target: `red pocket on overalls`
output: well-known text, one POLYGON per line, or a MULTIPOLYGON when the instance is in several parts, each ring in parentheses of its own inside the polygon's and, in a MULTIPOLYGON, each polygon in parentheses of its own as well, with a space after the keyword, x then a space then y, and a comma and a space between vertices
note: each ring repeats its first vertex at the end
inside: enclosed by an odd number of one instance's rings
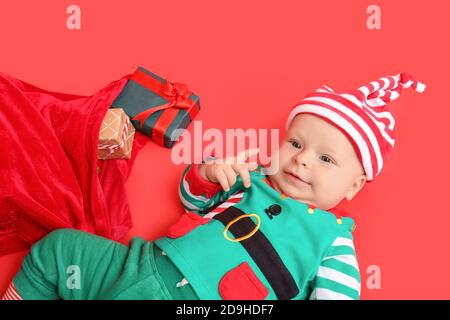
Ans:
POLYGON ((219 292, 224 300, 264 300, 268 294, 268 290, 256 275, 247 262, 244 262, 226 273, 221 280, 219 284, 219 292))

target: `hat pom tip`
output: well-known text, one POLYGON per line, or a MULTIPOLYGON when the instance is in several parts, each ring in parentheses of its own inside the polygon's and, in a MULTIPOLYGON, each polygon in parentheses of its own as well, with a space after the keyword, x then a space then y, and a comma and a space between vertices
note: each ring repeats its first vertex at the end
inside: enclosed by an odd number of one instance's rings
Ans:
POLYGON ((417 82, 416 91, 419 93, 423 93, 425 91, 426 87, 426 85, 420 82, 417 82))

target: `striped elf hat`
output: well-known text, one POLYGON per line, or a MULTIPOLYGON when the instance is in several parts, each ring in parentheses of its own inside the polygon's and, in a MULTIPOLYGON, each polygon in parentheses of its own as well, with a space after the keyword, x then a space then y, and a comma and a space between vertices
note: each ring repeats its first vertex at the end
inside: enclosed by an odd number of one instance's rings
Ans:
POLYGON ((349 138, 355 149, 365 171, 367 181, 371 181, 381 170, 383 166, 383 157, 392 149, 395 141, 393 135, 395 121, 388 108, 387 104, 400 96, 402 88, 413 88, 417 92, 422 93, 425 89, 426 85, 414 80, 408 73, 401 73, 394 76, 383 77, 350 93, 338 93, 326 86, 321 87, 301 100, 291 111, 288 118, 286 128, 288 129, 295 116, 302 113, 314 114, 326 120, 338 128, 349 138))

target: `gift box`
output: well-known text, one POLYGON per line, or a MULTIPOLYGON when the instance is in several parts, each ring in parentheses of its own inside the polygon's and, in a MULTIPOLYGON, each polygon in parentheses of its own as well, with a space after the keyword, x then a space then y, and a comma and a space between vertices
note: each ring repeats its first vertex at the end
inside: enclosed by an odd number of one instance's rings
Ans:
POLYGON ((104 160, 113 159, 129 159, 131 156, 132 147, 134 138, 135 130, 124 110, 119 108, 109 109, 106 114, 102 122, 99 134, 98 153, 98 159, 104 160))
POLYGON ((130 117, 134 127, 141 132, 149 136, 154 141, 160 145, 171 148, 178 139, 179 135, 184 131, 200 110, 199 97, 188 89, 186 85, 181 83, 174 83, 162 78, 155 74, 139 66, 136 71, 130 77, 126 85, 116 99, 112 102, 112 108, 123 108, 126 113, 130 117))

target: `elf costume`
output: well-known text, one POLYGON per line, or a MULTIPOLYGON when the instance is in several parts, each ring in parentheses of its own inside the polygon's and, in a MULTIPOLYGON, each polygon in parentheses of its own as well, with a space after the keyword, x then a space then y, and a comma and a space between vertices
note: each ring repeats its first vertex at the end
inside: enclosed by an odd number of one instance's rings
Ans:
MULTIPOLYGON (((169 230, 166 236, 151 243, 137 237, 133 239, 129 248, 105 239, 75 230, 63 230, 54 232, 34 246, 4 297, 8 299, 20 298, 107 299, 313 299, 359 299, 361 283, 352 236, 353 220, 339 216, 285 196, 272 188, 263 168, 251 173, 251 187, 246 189, 240 177, 227 193, 217 185, 204 179, 199 173, 197 165, 191 165, 184 172, 180 186, 180 198, 187 211, 169 230), (81 273, 78 282, 72 283, 67 271, 70 266, 78 266, 81 273)), ((339 94, 324 86, 308 96, 292 109, 287 124, 299 113, 312 113, 329 121, 344 132, 353 144, 370 182, 380 171, 383 157, 392 145, 392 117, 385 106, 387 102, 397 98, 402 87, 412 87, 421 93, 425 86, 404 73, 396 76, 383 78, 359 89, 353 94, 339 94)))
POLYGON ((349 218, 338 219, 332 214, 317 208, 313 209, 298 201, 284 197, 269 185, 264 174, 260 171, 251 173, 252 186, 244 192, 238 192, 244 189, 240 177, 228 193, 218 190, 217 186, 198 175, 198 169, 196 165, 189 167, 183 175, 180 191, 183 203, 189 202, 189 207, 206 208, 229 199, 204 216, 192 212, 188 213, 169 229, 168 237, 157 240, 154 244, 137 237, 133 238, 129 248, 119 243, 77 230, 65 229, 54 231, 33 246, 7 293, 8 297, 19 296, 25 299, 203 299, 303 299, 311 296, 312 288, 317 288, 320 292, 330 287, 346 298, 359 298, 360 281, 351 234, 353 223, 349 218), (255 226, 249 218, 239 220, 230 227, 230 236, 224 237, 225 224, 241 212, 257 213, 261 221, 260 227, 254 235, 240 242, 229 241, 233 236, 238 237, 250 233, 255 226), (321 265, 321 272, 344 273, 350 287, 337 284, 330 285, 327 279, 317 277, 316 272, 321 265), (191 189, 217 187, 215 195, 211 198, 193 195, 191 189), (79 284, 75 281, 69 285, 76 274, 70 271, 70 266, 77 266, 80 271, 79 284), (277 203, 282 209, 266 213, 264 209, 268 208, 277 203), (331 258, 338 255, 347 256, 348 264, 331 258))

